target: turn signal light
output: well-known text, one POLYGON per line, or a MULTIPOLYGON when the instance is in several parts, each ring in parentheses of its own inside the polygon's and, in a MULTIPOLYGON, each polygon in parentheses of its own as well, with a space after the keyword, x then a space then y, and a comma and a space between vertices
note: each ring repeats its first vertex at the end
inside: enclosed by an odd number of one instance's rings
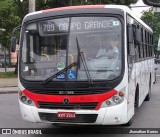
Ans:
POLYGON ((19 93, 18 91, 20 98, 23 94, 23 93, 21 90, 19 93))
POLYGON ((123 97, 124 96, 124 92, 120 91, 119 94, 120 97, 123 97))

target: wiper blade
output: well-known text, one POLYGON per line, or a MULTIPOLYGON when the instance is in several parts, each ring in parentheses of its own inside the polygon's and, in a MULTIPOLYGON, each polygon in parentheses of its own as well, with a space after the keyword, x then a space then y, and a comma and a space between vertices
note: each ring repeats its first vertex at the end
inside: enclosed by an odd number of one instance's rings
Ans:
POLYGON ((89 84, 93 84, 90 73, 89 72, 86 62, 84 55, 84 54, 80 49, 79 42, 78 44, 78 40, 76 37, 77 49, 78 53, 77 62, 77 67, 81 68, 80 67, 80 58, 84 67, 85 71, 86 72, 89 83, 89 84))
POLYGON ((72 67, 77 65, 77 62, 75 62, 66 67, 62 70, 56 73, 45 80, 41 83, 43 85, 47 84, 49 82, 54 78, 65 72, 69 69, 72 68, 72 67))

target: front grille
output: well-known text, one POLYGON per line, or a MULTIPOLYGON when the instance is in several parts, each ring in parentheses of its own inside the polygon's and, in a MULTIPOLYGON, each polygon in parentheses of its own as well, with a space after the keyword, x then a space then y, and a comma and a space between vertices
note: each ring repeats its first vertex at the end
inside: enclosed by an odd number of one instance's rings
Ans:
POLYGON ((81 109, 94 110, 96 107, 98 103, 97 102, 85 103, 73 103, 65 104, 61 103, 47 102, 38 102, 39 106, 39 108, 48 109, 66 109, 75 110, 73 109, 77 110, 75 109, 81 109))
POLYGON ((76 114, 76 117, 74 118, 69 118, 71 119, 67 118, 59 118, 57 117, 57 113, 45 113, 39 112, 40 119, 43 121, 56 122, 62 122, 77 123, 94 123, 96 121, 98 114, 76 114))
POLYGON ((54 95, 83 95, 96 94, 100 94, 105 92, 109 90, 105 88, 103 89, 97 89, 99 88, 95 89, 90 89, 86 88, 76 89, 72 90, 74 89, 67 89, 69 90, 63 89, 48 89, 50 88, 44 89, 35 89, 27 88, 28 90, 34 93, 39 94, 54 95))

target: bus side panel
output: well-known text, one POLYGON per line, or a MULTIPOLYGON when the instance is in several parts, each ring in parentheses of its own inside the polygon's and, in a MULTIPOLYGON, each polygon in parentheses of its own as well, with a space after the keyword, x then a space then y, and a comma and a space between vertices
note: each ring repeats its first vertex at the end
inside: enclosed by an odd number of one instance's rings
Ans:
POLYGON ((136 84, 136 66, 134 63, 132 69, 131 67, 131 72, 128 77, 129 77, 128 88, 128 118, 131 118, 134 114, 134 108, 135 98, 136 84))

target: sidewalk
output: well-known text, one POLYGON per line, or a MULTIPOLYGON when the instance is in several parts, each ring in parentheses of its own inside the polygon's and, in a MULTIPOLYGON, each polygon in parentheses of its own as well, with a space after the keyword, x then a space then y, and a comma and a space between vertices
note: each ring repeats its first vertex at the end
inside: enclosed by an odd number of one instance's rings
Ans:
POLYGON ((0 78, 0 94, 11 93, 17 93, 18 91, 18 86, 17 88, 18 85, 17 78, 0 78))

